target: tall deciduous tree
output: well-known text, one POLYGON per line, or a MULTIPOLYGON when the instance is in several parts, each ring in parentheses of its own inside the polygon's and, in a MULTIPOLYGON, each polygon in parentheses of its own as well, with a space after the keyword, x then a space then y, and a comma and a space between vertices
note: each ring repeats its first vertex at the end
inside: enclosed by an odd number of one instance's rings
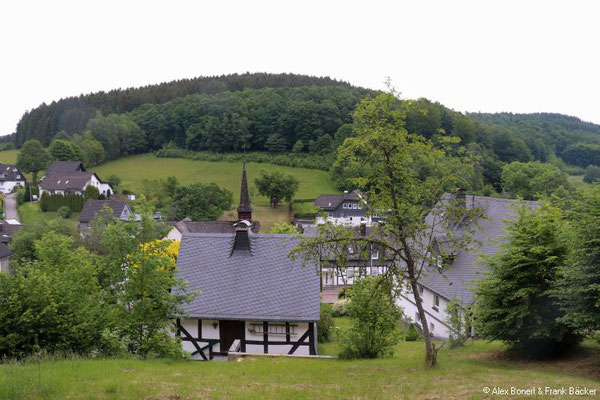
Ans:
POLYGON ((32 175, 32 185, 35 187, 37 183, 37 176, 39 172, 47 168, 51 160, 47 150, 43 147, 39 141, 35 140, 28 140, 23 145, 17 159, 17 166, 21 171, 33 174, 32 175))
POLYGON ((416 305, 425 338, 425 364, 430 367, 436 363, 436 351, 429 329, 428 318, 419 295, 419 278, 438 262, 434 237, 448 234, 453 240, 448 241, 449 250, 463 246, 470 241, 472 231, 461 222, 476 218, 478 210, 466 208, 460 201, 449 198, 442 200, 444 193, 466 184, 465 178, 472 170, 472 164, 468 157, 453 149, 458 139, 438 138, 438 147, 421 135, 409 133, 405 128, 406 111, 394 92, 364 100, 354 113, 354 130, 356 137, 347 137, 338 152, 336 166, 342 170, 352 171, 348 178, 362 190, 368 213, 384 215, 385 222, 370 235, 358 237, 342 227, 324 224, 318 236, 304 238, 301 243, 290 255, 319 263, 322 251, 336 253, 338 266, 346 264, 348 245, 362 250, 353 252, 359 254, 374 246, 382 251, 388 266, 385 277, 388 281, 399 284, 416 305), (462 235, 455 235, 457 227, 462 229, 462 235))
POLYGON ((519 196, 529 200, 537 199, 539 195, 546 196, 551 194, 561 187, 568 188, 569 184, 566 175, 555 166, 551 164, 541 163, 536 161, 527 163, 517 162, 513 162, 503 167, 501 178, 502 180, 502 186, 505 191, 515 196, 519 196))
POLYGON ((299 183, 297 179, 291 175, 282 173, 278 171, 271 172, 265 171, 261 171, 261 176, 255 179, 255 184, 260 194, 271 199, 271 203, 275 208, 281 200, 291 201, 299 186, 299 183))
POLYGON ((233 200, 232 193, 226 189, 223 189, 214 183, 198 183, 185 186, 180 186, 175 189, 173 199, 171 206, 171 214, 174 219, 179 220, 188 217, 195 221, 215 220, 219 218, 223 212, 231 208, 233 200))

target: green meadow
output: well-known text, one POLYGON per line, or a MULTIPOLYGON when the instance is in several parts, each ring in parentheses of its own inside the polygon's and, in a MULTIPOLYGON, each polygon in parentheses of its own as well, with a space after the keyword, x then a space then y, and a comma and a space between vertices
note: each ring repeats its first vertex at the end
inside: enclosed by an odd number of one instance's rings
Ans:
MULTIPOLYGON (((123 359, 97 359, 73 358, 0 364, 0 399, 217 399, 388 399, 481 399, 502 397, 484 393, 484 388, 539 388, 583 387, 600 390, 600 348, 597 343, 587 342, 577 354, 562 360, 537 362, 512 360, 505 354, 502 344, 474 341, 459 349, 442 348, 439 354, 439 366, 429 370, 423 368, 423 342, 402 342, 396 346, 395 356, 385 359, 346 361, 335 359, 312 359, 273 357, 251 357, 238 362, 213 362, 123 359)), ((337 352, 338 342, 334 342, 319 346, 320 354, 333 354, 337 352)), ((529 396, 526 398, 547 398, 547 396, 529 396)), ((517 396, 502 396, 510 399, 517 396)))

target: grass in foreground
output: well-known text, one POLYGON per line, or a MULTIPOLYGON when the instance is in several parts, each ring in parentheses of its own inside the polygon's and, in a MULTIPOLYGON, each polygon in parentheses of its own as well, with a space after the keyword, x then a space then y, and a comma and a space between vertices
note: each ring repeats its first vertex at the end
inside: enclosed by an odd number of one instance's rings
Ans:
MULTIPOLYGON (((157 158, 150 154, 144 154, 117 159, 92 168, 101 178, 106 180, 111 175, 116 175, 121 178, 123 187, 136 192, 142 191, 142 180, 165 178, 172 175, 176 176, 181 184, 187 184, 199 182, 207 183, 214 182, 220 186, 229 189, 233 193, 235 203, 239 200, 242 163, 238 163, 222 161, 214 162, 172 158, 157 158)), ((334 193, 338 192, 327 171, 288 167, 269 164, 255 163, 247 163, 247 169, 248 179, 253 203, 269 202, 266 197, 253 193, 254 179, 260 175, 261 170, 271 171, 276 170, 291 174, 301 182, 296 198, 314 198, 323 193, 334 193)))
MULTIPOLYGON (((444 348, 440 351, 438 368, 426 371, 423 367, 423 342, 401 342, 396 349, 396 355, 390 359, 349 361, 278 358, 249 358, 239 362, 209 362, 119 359, 72 359, 34 363, 0 365, 0 399, 66 398, 79 399, 213 399, 248 398, 253 399, 274 398, 281 399, 352 398, 371 399, 394 398, 419 399, 477 399, 494 397, 483 393, 483 387, 524 388, 548 386, 554 388, 575 386, 600 389, 600 347, 595 343, 587 343, 578 354, 564 360, 545 362, 511 361, 505 357, 502 344, 476 341, 463 348, 452 350, 444 348)), ((333 354, 337 351, 337 342, 320 345, 320 353, 333 354)), ((346 325, 345 319, 336 319, 336 325, 346 325)))

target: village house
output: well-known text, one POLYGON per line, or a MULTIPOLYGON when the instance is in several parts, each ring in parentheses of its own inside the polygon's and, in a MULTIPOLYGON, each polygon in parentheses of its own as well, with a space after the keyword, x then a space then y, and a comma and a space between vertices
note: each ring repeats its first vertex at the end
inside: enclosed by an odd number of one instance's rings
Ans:
POLYGON ((41 181, 39 185, 39 195, 41 196, 43 193, 64 195, 69 194, 83 195, 86 188, 91 185, 97 188, 100 194, 109 198, 114 192, 110 184, 102 181, 95 173, 86 171, 80 162, 70 162, 60 161, 54 163, 50 166, 46 175, 41 181))
POLYGON ((183 316, 176 321, 176 334, 181 337, 184 349, 192 353, 192 359, 209 360, 216 354, 227 354, 235 343, 234 350, 246 353, 289 354, 316 355, 317 351, 316 324, 320 317, 320 295, 319 278, 316 267, 304 266, 288 257, 288 253, 296 246, 298 239, 293 235, 258 234, 253 232, 252 215, 244 172, 240 206, 238 210, 239 221, 232 225, 227 225, 226 232, 183 233, 177 262, 178 276, 188 282, 188 291, 198 291, 198 295, 192 303, 185 305, 183 316))
POLYGON ((87 200, 78 218, 78 228, 81 229, 89 228, 92 220, 99 216, 116 218, 125 221, 129 221, 133 212, 127 201, 121 200, 87 200))
POLYGON ((0 163, 0 193, 4 193, 4 194, 13 192, 15 188, 22 187, 26 187, 26 181, 25 177, 21 172, 15 165, 9 164, 4 164, 0 163))
POLYGON ((362 222, 369 226, 380 218, 375 215, 367 215, 366 201, 359 190, 354 191, 341 194, 322 194, 314 201, 314 205, 319 211, 316 217, 317 224, 322 224, 326 222, 333 222, 331 223, 353 226, 359 226, 362 222), (321 216, 323 212, 327 216, 321 216))
POLYGON ((260 222, 252 220, 252 208, 248 192, 247 176, 245 162, 242 171, 240 202, 237 208, 238 217, 237 221, 193 221, 189 218, 185 218, 181 221, 174 224, 167 234, 166 238, 171 240, 180 241, 183 235, 190 233, 226 233, 231 234, 235 233, 235 224, 239 221, 244 220, 251 222, 251 231, 257 234, 260 230, 260 222))
POLYGON ((0 243, 7 245, 16 232, 22 227, 21 223, 17 220, 13 219, 7 220, 0 220, 0 243))

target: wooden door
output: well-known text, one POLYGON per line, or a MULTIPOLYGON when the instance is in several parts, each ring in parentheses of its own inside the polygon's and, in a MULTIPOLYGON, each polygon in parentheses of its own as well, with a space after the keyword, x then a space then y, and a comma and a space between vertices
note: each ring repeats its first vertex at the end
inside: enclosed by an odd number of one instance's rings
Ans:
POLYGON ((220 348, 222 353, 227 353, 232 344, 235 339, 244 339, 245 335, 245 322, 241 321, 221 320, 219 322, 220 348))

